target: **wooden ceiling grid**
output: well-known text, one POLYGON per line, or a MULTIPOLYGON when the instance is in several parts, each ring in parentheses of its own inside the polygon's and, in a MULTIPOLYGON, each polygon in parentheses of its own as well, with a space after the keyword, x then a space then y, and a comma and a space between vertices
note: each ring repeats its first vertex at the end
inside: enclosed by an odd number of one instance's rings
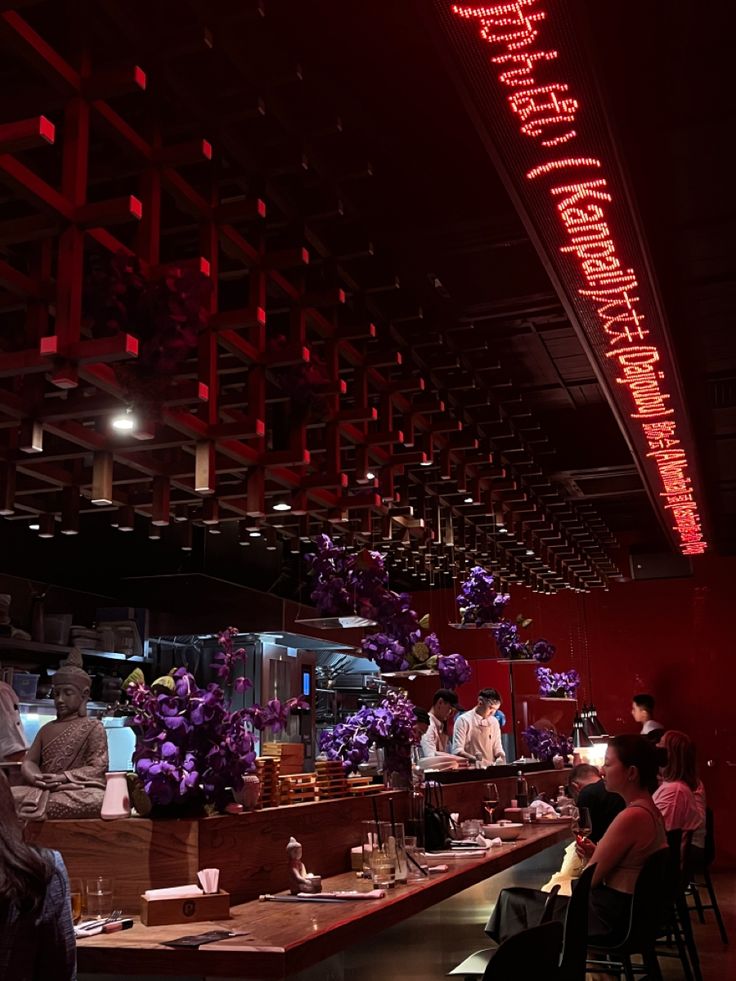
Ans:
MULTIPOLYGON (((365 235, 365 212, 350 199, 365 197, 371 167, 339 139, 343 124, 314 100, 293 65, 275 79, 268 40, 259 33, 259 4, 244 8, 239 17, 253 18, 254 46, 271 69, 258 91, 252 62, 231 46, 232 6, 191 3, 174 40, 163 46, 154 31, 146 39, 151 68, 125 55, 136 51, 123 4, 103 0, 104 16, 61 53, 43 33, 48 4, 5 4, 0 15, 0 41, 24 67, 22 91, 28 116, 0 120, 0 181, 9 193, 0 203, 0 513, 10 520, 38 520, 42 537, 85 532, 79 514, 106 509, 122 530, 143 515, 151 530, 194 521, 215 531, 222 521, 240 521, 243 535, 256 528, 298 540, 327 528, 351 543, 398 547, 400 564, 422 577, 457 573, 474 561, 494 563, 504 577, 545 591, 600 586, 618 572, 607 552, 614 539, 592 508, 570 503, 547 476, 548 440, 485 338, 471 325, 424 318, 419 301, 401 289, 388 257, 365 235), (147 282, 186 279, 206 295, 196 350, 167 377, 153 379, 139 368, 141 340, 132 329, 101 331, 85 309, 91 257, 121 256, 137 261, 147 282), (110 417, 132 404, 139 426, 131 436, 111 431, 110 417), (97 38, 109 29, 115 64, 98 56, 97 38), (213 47, 221 65, 209 78, 213 47), (291 511, 273 512, 282 501, 291 511)), ((519 317, 535 300, 528 297, 500 301, 499 317, 519 317)), ((49 35, 58 41, 60 24, 49 14, 49 35)))

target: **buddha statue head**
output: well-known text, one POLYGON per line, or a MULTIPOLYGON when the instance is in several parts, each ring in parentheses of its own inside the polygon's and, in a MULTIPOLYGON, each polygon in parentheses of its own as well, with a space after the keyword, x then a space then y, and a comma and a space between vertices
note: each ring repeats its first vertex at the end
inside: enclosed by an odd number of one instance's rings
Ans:
POLYGON ((76 716, 87 717, 86 705, 90 696, 91 678, 80 666, 68 663, 61 666, 54 674, 52 692, 57 714, 57 719, 61 720, 76 716))

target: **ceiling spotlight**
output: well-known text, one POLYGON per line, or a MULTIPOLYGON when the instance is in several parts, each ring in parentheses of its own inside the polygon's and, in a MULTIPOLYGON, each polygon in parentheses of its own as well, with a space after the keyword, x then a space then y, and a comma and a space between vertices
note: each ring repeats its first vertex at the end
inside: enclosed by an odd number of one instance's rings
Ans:
POLYGON ((472 496, 466 496, 464 499, 464 503, 467 504, 473 504, 474 500, 472 496))
POLYGON ((33 531, 39 531, 41 525, 37 522, 35 522, 28 525, 29 529, 33 531))
POLYGON ((534 556, 534 554, 535 554, 533 549, 526 549, 525 554, 528 556, 534 556))
POLYGON ((248 533, 250 538, 258 538, 262 537, 260 531, 256 530, 252 530, 248 533))
POLYGON ((424 467, 428 467, 433 465, 433 461, 430 459, 426 460, 425 460, 420 463, 420 466, 424 467))
POLYGON ((372 471, 368 470, 367 472, 366 470, 365 476, 366 480, 372 480, 376 479, 376 474, 372 471))
POLYGON ((500 534, 506 534, 507 530, 505 526, 501 525, 497 526, 497 532, 500 534))
POLYGON ((136 427, 137 423, 132 411, 131 407, 127 407, 124 412, 119 413, 112 418, 111 423, 112 428, 120 432, 132 432, 136 427))
POLYGON ((273 506, 273 511, 286 512, 293 510, 291 504, 284 500, 278 500, 273 506))

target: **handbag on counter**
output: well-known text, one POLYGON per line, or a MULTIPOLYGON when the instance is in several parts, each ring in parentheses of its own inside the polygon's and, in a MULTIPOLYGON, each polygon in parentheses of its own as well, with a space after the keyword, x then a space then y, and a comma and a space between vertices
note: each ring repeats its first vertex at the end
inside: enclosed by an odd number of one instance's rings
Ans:
POLYGON ((447 847, 447 843, 452 837, 452 827, 453 823, 449 812, 444 805, 442 788, 439 783, 428 781, 425 786, 424 831, 424 846, 426 851, 441 851, 447 847))

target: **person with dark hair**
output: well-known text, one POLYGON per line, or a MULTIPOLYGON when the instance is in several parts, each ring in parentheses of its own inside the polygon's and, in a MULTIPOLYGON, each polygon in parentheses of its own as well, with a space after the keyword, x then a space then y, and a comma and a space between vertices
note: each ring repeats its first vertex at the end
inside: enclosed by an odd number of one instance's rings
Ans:
POLYGON ((661 770, 662 781, 652 798, 661 812, 665 823, 666 830, 680 830, 693 833, 693 844, 697 847, 704 847, 705 833, 705 792, 697 773, 695 744, 685 733, 675 730, 670 730, 664 733, 659 745, 666 755, 666 761, 661 770))
POLYGON ((638 694, 633 696, 631 713, 634 720, 642 725, 641 734, 647 737, 655 743, 659 742, 661 736, 664 731, 664 727, 654 719, 654 711, 655 701, 652 695, 646 694, 638 694))
POLYGON ((429 712, 429 725, 428 729, 421 738, 420 748, 422 757, 433 757, 439 754, 448 752, 449 738, 446 729, 446 723, 458 708, 458 696, 454 691, 447 689, 439 689, 434 694, 431 708, 429 712))
POLYGON ((422 737, 428 731, 430 724, 430 720, 429 713, 424 709, 415 706, 413 712, 415 719, 413 727, 414 733, 418 743, 420 742, 422 737))
MULTIPOLYGON (((614 819, 597 844, 587 839, 579 839, 577 849, 585 864, 593 861, 596 867, 592 878, 588 924, 589 936, 609 936, 612 944, 625 935, 629 922, 632 897, 637 878, 647 858, 668 846, 663 820, 651 796, 657 785, 658 759, 656 747, 646 737, 639 735, 624 735, 611 738, 606 753, 604 776, 607 789, 623 798, 626 806, 614 819)), ((541 890, 513 888, 503 890, 485 930, 499 944, 508 937, 538 923, 547 897, 541 890)), ((567 903, 558 899, 554 913, 555 920, 564 918, 567 903)))
POLYGON ((506 759, 501 740, 500 725, 495 715, 501 704, 500 694, 494 689, 486 687, 479 692, 476 707, 458 717, 455 722, 453 737, 453 754, 474 762, 480 759, 483 767, 505 763, 506 759))
MULTIPOLYGON (((571 796, 579 808, 587 808, 590 814, 592 830, 589 837, 595 844, 599 841, 614 819, 625 808, 625 802, 619 794, 610 792, 607 788, 598 769, 591 764, 577 764, 571 771, 568 786, 571 796)), ((561 895, 570 895, 573 883, 580 875, 584 867, 583 859, 577 853, 574 840, 566 849, 561 867, 541 889, 548 893, 554 885, 561 885, 561 895)))
POLYGON ((27 981, 76 981, 76 948, 72 918, 69 884, 63 860, 58 852, 38 849, 25 843, 21 825, 16 816, 14 801, 5 775, 0 771, 0 978, 27 981))

